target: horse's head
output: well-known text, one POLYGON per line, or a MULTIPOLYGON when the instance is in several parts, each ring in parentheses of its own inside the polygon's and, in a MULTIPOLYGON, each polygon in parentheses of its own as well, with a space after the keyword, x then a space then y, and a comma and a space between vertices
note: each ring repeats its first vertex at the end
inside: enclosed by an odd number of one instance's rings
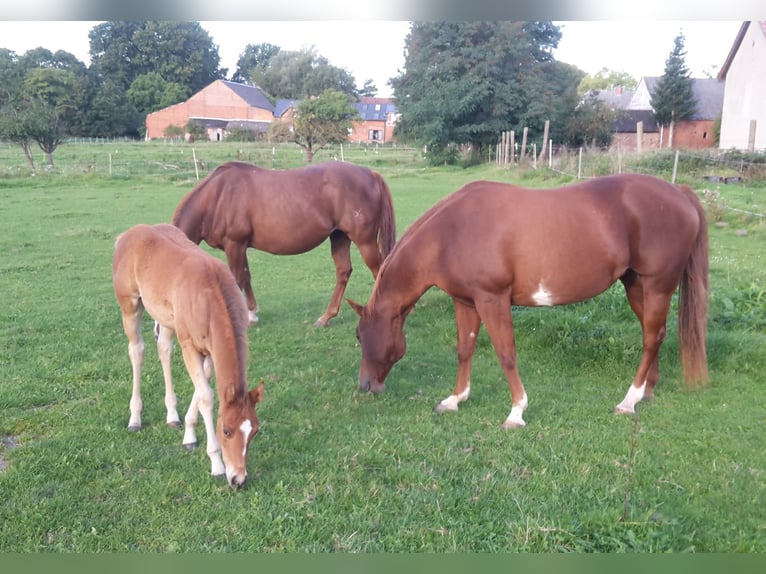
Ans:
POLYGON ((385 379, 394 364, 402 358, 406 350, 406 340, 403 329, 403 316, 390 317, 383 313, 374 312, 350 300, 347 300, 350 306, 356 311, 360 319, 355 333, 362 349, 362 359, 359 372, 359 388, 363 391, 371 391, 376 394, 385 390, 385 379))
POLYGON ((264 391, 264 386, 262 381, 257 387, 234 400, 226 400, 221 404, 219 409, 216 433, 221 447, 226 476, 228 482, 232 488, 239 488, 245 484, 247 477, 247 455, 250 443, 259 430, 260 426, 255 409, 256 404, 261 401, 264 391))

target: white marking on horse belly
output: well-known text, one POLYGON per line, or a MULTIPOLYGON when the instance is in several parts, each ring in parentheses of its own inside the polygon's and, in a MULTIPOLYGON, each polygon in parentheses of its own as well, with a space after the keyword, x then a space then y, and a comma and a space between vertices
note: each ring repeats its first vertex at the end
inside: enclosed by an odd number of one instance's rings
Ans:
POLYGON ((240 429, 243 434, 243 439, 244 443, 243 450, 243 454, 242 452, 243 458, 246 454, 247 448, 247 440, 250 433, 252 429, 252 424, 249 419, 245 419, 240 426, 240 429))
POLYGON ((539 306, 554 306, 554 301, 552 293, 546 289, 542 283, 540 283, 536 292, 532 294, 532 300, 539 306))

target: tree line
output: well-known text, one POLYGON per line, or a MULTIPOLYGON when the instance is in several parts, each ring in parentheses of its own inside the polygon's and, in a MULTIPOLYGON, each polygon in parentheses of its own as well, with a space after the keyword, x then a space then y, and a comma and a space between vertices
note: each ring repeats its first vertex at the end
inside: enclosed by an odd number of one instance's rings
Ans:
MULTIPOLYGON (((0 47, 0 138, 18 143, 34 168, 31 148, 36 142, 52 164, 52 153, 66 137, 142 137, 146 114, 185 100, 215 80, 226 79, 259 86, 268 97, 306 101, 300 133, 292 140, 305 148, 308 156, 327 139, 342 139, 355 111, 351 104, 361 96, 377 94, 377 87, 367 78, 360 87, 350 71, 333 65, 313 48, 289 52, 267 42, 246 45, 233 72, 221 67, 217 46, 198 22, 146 21, 110 21, 97 24, 89 31, 89 66, 67 52, 37 48, 20 55, 0 47)), ((462 147, 479 157, 490 146, 495 146, 502 131, 529 129, 530 140, 540 139, 545 121, 550 120, 550 138, 569 145, 609 145, 616 113, 594 95, 594 89, 610 87, 609 82, 626 80, 625 74, 601 72, 592 77, 572 65, 556 61, 552 54, 561 37, 561 30, 551 22, 478 21, 474 22, 412 22, 405 43, 405 69, 389 81, 400 116, 394 136, 400 141, 426 145, 431 163, 453 162, 462 147)))

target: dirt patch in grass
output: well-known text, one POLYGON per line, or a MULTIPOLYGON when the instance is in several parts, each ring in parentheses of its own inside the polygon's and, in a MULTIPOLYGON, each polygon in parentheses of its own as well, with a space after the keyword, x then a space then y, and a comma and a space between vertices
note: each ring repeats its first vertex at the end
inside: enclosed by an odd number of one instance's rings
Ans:
POLYGON ((2 445, 2 449, 0 449, 0 472, 1 472, 7 469, 9 464, 4 457, 4 453, 13 449, 16 448, 17 444, 16 438, 12 436, 5 436, 0 438, 0 442, 2 445))

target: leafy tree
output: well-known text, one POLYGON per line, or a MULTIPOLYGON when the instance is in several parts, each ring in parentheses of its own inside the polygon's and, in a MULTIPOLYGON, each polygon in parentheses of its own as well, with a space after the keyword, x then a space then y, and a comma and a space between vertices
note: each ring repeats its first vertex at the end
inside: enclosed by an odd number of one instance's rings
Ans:
POLYGON ((108 137, 117 135, 138 136, 144 129, 140 122, 143 117, 129 101, 126 91, 116 82, 106 77, 100 84, 93 97, 86 130, 87 135, 95 137, 108 137))
POLYGON ((378 92, 378 88, 374 84, 372 79, 366 79, 362 88, 358 91, 360 97, 372 97, 376 96, 378 92))
POLYGON ((256 84, 269 94, 275 97, 290 99, 302 99, 318 96, 328 89, 338 90, 354 100, 357 96, 354 77, 347 70, 331 65, 327 59, 317 54, 314 47, 298 51, 280 51, 270 59, 267 68, 256 68, 251 79, 256 84))
POLYGON ((349 131, 352 126, 352 119, 359 114, 349 101, 347 95, 338 90, 328 89, 318 96, 306 99, 298 105, 294 128, 293 141, 305 150, 307 163, 311 163, 316 152, 329 144, 341 143, 347 140, 349 131))
POLYGON ((672 133, 675 122, 689 117, 696 112, 696 99, 693 93, 693 82, 685 62, 686 52, 684 46, 685 38, 681 32, 674 40, 674 46, 666 62, 664 73, 658 80, 650 100, 655 119, 659 125, 669 126, 668 148, 672 146, 672 133))
POLYGON ((635 90, 638 81, 626 72, 611 70, 604 67, 594 75, 586 74, 580 82, 577 91, 579 95, 583 95, 592 90, 612 89, 616 86, 621 86, 627 90, 635 90))
POLYGON ((31 117, 29 108, 25 106, 18 106, 12 99, 7 99, 0 109, 0 138, 18 144, 22 149, 33 173, 36 171, 35 164, 31 149, 32 145, 32 140, 29 129, 27 124, 31 117))
MULTIPOLYGON (((89 33, 91 68, 100 83, 109 81, 110 86, 98 89, 101 100, 115 99, 114 88, 126 94, 137 79, 148 74, 157 74, 166 82, 178 85, 169 87, 160 98, 167 100, 181 93, 187 96, 200 90, 215 80, 225 77, 226 70, 220 69, 220 58, 217 47, 208 33, 198 22, 166 21, 107 21, 94 26, 89 33)), ((109 130, 111 135, 136 134, 142 130, 142 115, 134 112, 127 116, 135 123, 127 126, 121 118, 101 109, 96 125, 98 131, 102 131, 104 121, 115 120, 115 125, 109 130)), ((156 104, 155 97, 146 93, 151 82, 139 84, 131 95, 142 106, 156 104)))
POLYGON ((609 108, 605 102, 601 100, 591 92, 574 110, 567 120, 565 131, 566 141, 574 146, 591 146, 608 147, 611 143, 613 136, 613 126, 617 116, 617 112, 609 108))
POLYGON ((253 83, 252 79, 257 69, 264 70, 268 67, 269 63, 274 56, 279 53, 281 47, 268 43, 261 43, 256 45, 248 44, 240 55, 237 64, 237 68, 232 77, 232 81, 236 82, 249 84, 253 83))
POLYGON ((146 114, 183 101, 190 95, 182 85, 176 82, 166 82, 158 72, 151 72, 137 77, 127 91, 127 98, 131 105, 141 114, 146 114))
POLYGON ((570 70, 551 65, 554 61, 551 52, 557 45, 561 35, 559 28, 548 22, 473 21, 469 22, 413 22, 405 42, 405 71, 390 81, 402 118, 397 126, 397 136, 426 144, 435 158, 452 144, 469 144, 476 155, 480 154, 485 147, 495 145, 500 133, 505 130, 528 127, 531 137, 540 136, 545 122, 538 123, 541 117, 555 111, 555 102, 562 88, 560 80, 568 75, 570 70), (547 82, 543 70, 556 72, 557 82, 547 82), (536 124, 525 124, 533 118, 536 124))

